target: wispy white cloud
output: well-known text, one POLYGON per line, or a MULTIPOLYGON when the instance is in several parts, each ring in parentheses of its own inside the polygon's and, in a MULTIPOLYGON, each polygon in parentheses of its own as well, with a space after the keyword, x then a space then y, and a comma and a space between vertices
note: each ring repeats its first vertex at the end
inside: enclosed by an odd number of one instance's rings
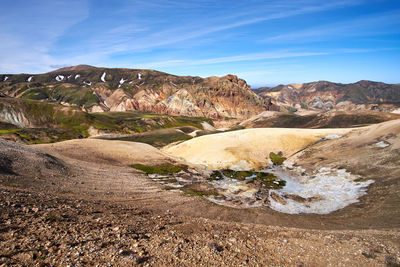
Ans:
MULTIPOLYGON (((396 48, 343 48, 339 49, 333 49, 326 51, 290 51, 280 50, 257 53, 253 53, 229 56, 227 57, 221 57, 202 59, 174 59, 162 61, 150 62, 137 63, 132 65, 132 67, 139 68, 161 68, 165 67, 188 66, 213 65, 226 63, 241 62, 246 62, 261 61, 279 59, 287 59, 301 57, 307 57, 322 56, 338 54, 343 54, 364 53, 381 51, 386 50, 392 50, 396 48)), ((279 64, 274 61, 274 64, 279 64)))
POLYGON ((286 42, 290 41, 303 42, 311 42, 329 38, 331 39, 339 37, 337 36, 347 37, 364 36, 379 35, 391 33, 400 33, 400 10, 395 10, 393 11, 376 14, 339 22, 326 24, 321 26, 309 28, 270 37, 262 41, 265 42, 286 42))
MULTIPOLYGON (((286 0, 279 4, 274 2, 273 5, 269 4, 259 5, 256 7, 252 7, 253 12, 241 10, 237 13, 214 18, 205 18, 201 17, 198 19, 194 18, 186 25, 150 32, 143 31, 144 34, 129 34, 123 33, 121 37, 115 36, 109 36, 105 33, 92 39, 90 42, 91 47, 101 53, 111 54, 115 53, 139 51, 172 45, 192 39, 197 39, 204 36, 245 26, 260 23, 267 21, 291 17, 310 13, 339 8, 352 5, 356 5, 360 1, 338 1, 323 3, 319 1, 291 1, 289 6, 286 0), (282 6, 286 6, 283 10, 282 6)), ((120 27, 132 27, 131 23, 120 27)), ((156 5, 155 2, 149 5, 156 5)), ((142 26, 133 25, 140 28, 142 26)))
POLYGON ((36 1, 6 1, 7 3, 2 3, 2 8, 0 12, 0 38, 3 42, 0 42, 0 70, 3 72, 16 72, 27 71, 39 72, 48 70, 50 65, 60 63, 48 53, 54 43, 68 28, 82 20, 87 16, 88 11, 84 1, 73 0, 67 2, 38 0, 36 1), (15 18, 18 13, 18 19, 15 18))
POLYGON ((203 59, 196 60, 194 59, 182 59, 170 60, 155 62, 148 62, 141 64, 136 64, 133 66, 140 68, 156 68, 177 66, 210 65, 225 63, 237 62, 241 62, 256 61, 270 59, 278 59, 300 57, 317 56, 329 54, 326 52, 303 52, 283 51, 277 50, 279 51, 274 51, 258 53, 253 53, 247 54, 237 55, 226 57, 222 57, 203 59))
MULTIPOLYGON (((88 36, 79 36, 79 40, 70 43, 65 48, 59 47, 58 40, 68 31, 68 40, 72 40, 74 31, 81 32, 80 26, 72 27, 87 18, 90 19, 91 13, 86 2, 76 0, 66 2, 38 0, 40 1, 27 3, 22 6, 14 6, 14 10, 2 10, 0 18, 0 36, 6 36, 7 43, 0 44, 0 71, 5 72, 32 71, 37 72, 48 70, 50 65, 69 65, 82 63, 101 64, 107 61, 112 55, 124 53, 139 53, 176 46, 176 44, 188 45, 191 39, 195 45, 204 45, 208 42, 214 42, 225 36, 220 32, 228 32, 233 29, 262 22, 331 9, 351 5, 346 1, 337 1, 333 3, 322 3, 314 0, 302 1, 254 1, 250 4, 238 2, 232 4, 235 11, 227 15, 223 12, 225 7, 214 1, 187 1, 183 4, 179 1, 134 1, 110 12, 121 10, 134 13, 133 19, 123 20, 111 27, 97 27, 93 25, 87 32, 88 36), (160 16, 155 18, 142 16, 141 11, 145 14, 149 11, 161 13, 176 9, 192 11, 201 8, 205 11, 213 8, 225 15, 217 16, 213 12, 210 16, 205 12, 197 16, 181 18, 187 23, 175 23, 167 26, 160 16), (28 21, 11 23, 13 14, 22 10, 22 16, 28 17, 28 21), (215 38, 211 37, 216 33, 215 38)), ((187 62, 189 64, 211 64, 246 60, 240 56, 226 57, 187 62)), ((163 66, 182 63, 175 60, 169 60, 155 64, 146 64, 146 66, 163 66)), ((253 60, 271 57, 276 55, 254 54, 252 59, 247 55, 248 60, 253 60)), ((185 12, 179 12, 178 16, 185 12)))
POLYGON ((201 60, 192 62, 195 64, 203 65, 206 64, 214 64, 234 62, 245 61, 253 61, 269 59, 291 58, 296 57, 304 57, 311 56, 326 55, 326 52, 301 52, 279 51, 275 51, 273 52, 253 53, 249 54, 233 56, 208 59, 201 60))
POLYGON ((234 62, 241 62, 324 55, 331 52, 316 52, 281 50, 258 53, 240 53, 223 57, 210 56, 202 59, 185 59, 188 52, 173 56, 166 54, 157 58, 151 55, 153 62, 146 56, 151 52, 167 51, 180 45, 186 48, 200 44, 204 47, 227 36, 236 34, 234 29, 280 19, 286 19, 303 15, 361 4, 363 0, 353 1, 340 0, 329 2, 322 2, 318 0, 233 1, 228 8, 225 2, 206 0, 188 0, 183 2, 178 0, 150 1, 140 0, 128 1, 118 1, 100 15, 95 12, 99 2, 93 1, 91 6, 85 1, 76 0, 66 1, 35 0, 16 5, 5 4, 5 9, 0 11, 0 39, 8 41, 0 43, 0 72, 41 72, 49 70, 51 65, 71 65, 84 63, 96 65, 112 64, 112 57, 136 54, 136 62, 135 66, 142 68, 161 68, 175 66, 184 66, 211 65, 234 62), (16 22, 14 18, 17 13, 25 19, 16 22), (108 18, 101 17, 110 14, 114 15, 108 18))

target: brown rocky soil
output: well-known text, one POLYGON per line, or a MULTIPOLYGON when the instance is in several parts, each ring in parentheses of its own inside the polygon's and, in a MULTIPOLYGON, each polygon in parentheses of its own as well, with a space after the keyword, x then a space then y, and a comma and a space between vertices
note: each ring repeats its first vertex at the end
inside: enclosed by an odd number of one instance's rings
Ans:
POLYGON ((383 266, 398 263, 399 251, 398 252, 399 236, 397 231, 317 231, 267 226, 245 223, 224 222, 200 218, 186 217, 167 210, 155 212, 132 201, 125 203, 103 200, 88 200, 73 196, 60 196, 39 192, 1 188, 0 193, 1 203, 0 264, 6 266, 97 266, 129 266, 133 265, 156 266, 164 265, 171 266, 179 265, 183 266, 204 265, 233 266, 247 265, 258 266, 272 265, 287 266, 383 266))

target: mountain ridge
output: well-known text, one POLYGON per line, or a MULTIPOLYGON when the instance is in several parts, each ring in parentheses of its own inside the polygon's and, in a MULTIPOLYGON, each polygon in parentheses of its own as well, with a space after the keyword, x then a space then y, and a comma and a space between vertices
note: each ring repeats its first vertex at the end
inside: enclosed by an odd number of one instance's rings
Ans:
POLYGON ((400 84, 387 84, 382 82, 378 82, 366 80, 361 80, 357 82, 346 84, 327 81, 321 81, 299 84, 280 85, 273 87, 261 87, 253 90, 255 93, 267 99, 271 99, 273 103, 282 106, 292 107, 298 109, 303 108, 310 108, 324 110, 328 110, 336 108, 343 109, 349 109, 364 108, 360 105, 364 105, 366 109, 373 108, 393 109, 400 104, 400 84), (383 107, 385 105, 389 106, 383 107))
POLYGON ((220 77, 215 76, 204 78, 193 76, 178 76, 153 70, 112 68, 102 68, 84 65, 62 68, 45 74, 0 74, 0 93, 13 97, 58 102, 62 104, 75 106, 90 112, 138 110, 174 115, 182 115, 199 117, 220 118, 232 117, 239 118, 246 118, 269 109, 269 101, 257 96, 246 82, 235 75, 230 74, 220 77))
POLYGON ((388 84, 380 82, 364 80, 348 84, 325 81, 319 81, 307 83, 280 85, 273 87, 262 87, 252 90, 245 80, 231 74, 219 77, 214 76, 203 78, 196 76, 179 76, 154 70, 144 69, 112 68, 97 67, 88 65, 77 65, 65 67, 43 74, 0 74, 0 94, 12 97, 55 102, 68 106, 75 106, 89 112, 126 111, 132 110, 147 111, 164 114, 220 119, 231 118, 246 119, 268 110, 276 111, 283 110, 294 111, 304 109, 323 110, 340 109, 338 110, 373 109, 384 111, 395 111, 400 105, 400 84, 388 84))

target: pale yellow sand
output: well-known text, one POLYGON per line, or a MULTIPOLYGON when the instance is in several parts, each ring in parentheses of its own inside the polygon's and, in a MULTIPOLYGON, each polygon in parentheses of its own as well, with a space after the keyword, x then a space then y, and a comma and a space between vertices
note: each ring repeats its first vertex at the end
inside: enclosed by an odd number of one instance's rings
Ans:
POLYGON ((65 154, 70 154, 70 156, 78 158, 83 157, 88 157, 90 161, 96 161, 101 159, 105 159, 119 164, 126 165, 136 163, 141 163, 150 165, 168 161, 172 158, 151 145, 143 143, 111 140, 89 139, 77 139, 75 140, 71 140, 58 143, 50 144, 36 145, 37 148, 49 149, 57 151, 61 151, 65 154))
POLYGON ((193 164, 203 164, 212 169, 219 169, 223 168, 240 169, 258 168, 266 164, 270 152, 277 152, 282 151, 286 157, 314 143, 324 137, 333 134, 344 135, 353 129, 298 129, 276 128, 259 128, 257 129, 248 129, 231 132, 221 133, 198 137, 182 143, 164 148, 163 151, 175 157, 180 157, 193 164))

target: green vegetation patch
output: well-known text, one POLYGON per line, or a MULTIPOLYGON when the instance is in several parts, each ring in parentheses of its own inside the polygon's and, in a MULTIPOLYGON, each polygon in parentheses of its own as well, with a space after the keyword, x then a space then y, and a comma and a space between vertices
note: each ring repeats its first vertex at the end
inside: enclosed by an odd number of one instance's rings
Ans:
POLYGON ((156 147, 161 147, 166 145, 172 143, 179 141, 183 141, 191 139, 192 137, 182 132, 175 129, 160 129, 152 131, 128 136, 112 138, 114 137, 104 137, 107 139, 126 141, 146 143, 156 147))
POLYGON ((200 129, 202 128, 201 123, 205 121, 211 124, 213 123, 211 119, 202 117, 175 116, 164 114, 158 114, 146 111, 127 111, 125 112, 111 112, 91 113, 95 121, 100 121, 107 124, 112 125, 117 125, 120 127, 126 127, 135 131, 135 128, 139 127, 143 129, 149 128, 150 129, 155 129, 168 128, 190 126, 200 129))
POLYGON ((3 134, 4 135, 12 134, 17 136, 21 139, 30 143, 37 144, 42 142, 39 141, 37 142, 34 140, 28 135, 24 134, 21 131, 24 129, 10 129, 6 130, 0 130, 0 138, 3 134))
POLYGON ((223 170, 213 171, 213 172, 208 179, 210 181, 221 180, 225 177, 242 181, 247 181, 247 183, 254 183, 258 182, 267 187, 277 189, 284 187, 287 183, 283 180, 280 180, 275 174, 271 173, 264 172, 248 171, 236 171, 228 169, 223 170))
POLYGON ((247 178, 253 177, 254 175, 258 175, 254 172, 250 171, 237 171, 226 169, 228 170, 222 170, 221 173, 225 176, 233 179, 240 180, 244 180, 247 178))
POLYGON ((202 128, 201 124, 204 120, 212 125, 212 120, 207 118, 198 117, 175 116, 164 114, 157 114, 146 111, 127 111, 125 112, 113 112, 91 113, 90 115, 92 119, 91 122, 96 129, 108 131, 112 132, 115 131, 126 133, 141 133, 158 130, 174 128, 180 128, 182 132, 177 133, 176 130, 168 132, 161 132, 155 133, 165 135, 159 139, 161 139, 159 145, 156 144, 158 140, 150 140, 154 137, 149 136, 131 137, 134 139, 138 138, 147 140, 143 141, 137 140, 125 140, 130 141, 144 142, 153 145, 161 146, 173 142, 183 140, 187 140, 191 138, 185 134, 194 130, 202 128), (171 140, 161 140, 166 138, 171 140), (170 136, 165 136, 166 133, 170 136))
POLYGON ((216 188, 215 188, 211 185, 207 183, 192 183, 194 184, 190 184, 183 187, 182 190, 185 194, 195 196, 217 196, 218 194, 218 192, 216 188))
POLYGON ((282 165, 283 163, 286 159, 286 157, 283 157, 283 153, 281 151, 277 153, 277 154, 273 152, 270 152, 269 157, 274 165, 282 165))
POLYGON ((225 170, 221 170, 213 171, 211 175, 210 176, 209 180, 220 180, 224 178, 224 176, 228 178, 243 181, 247 179, 255 178, 259 178, 272 177, 270 176, 274 174, 269 173, 253 171, 249 170, 250 171, 237 171, 229 169, 223 169, 225 170))
MULTIPOLYGON (((210 119, 198 117, 194 118, 183 116, 174 116, 141 111, 90 113, 84 112, 76 107, 68 107, 53 103, 28 99, 4 98, 0 98, 0 109, 8 111, 11 113, 20 113, 25 116, 31 125, 40 128, 41 133, 34 130, 26 130, 27 142, 54 142, 78 138, 84 138, 89 136, 88 130, 90 126, 108 133, 124 134, 139 133, 134 135, 121 137, 115 137, 115 140, 133 141, 146 143, 157 147, 161 147, 174 142, 188 140, 193 137, 185 133, 201 127, 201 122, 206 121, 212 124, 210 119), (173 128, 178 126, 180 130, 173 128)), ((0 129, 14 129, 20 127, 7 123, 0 123, 0 129)), ((73 88, 66 87, 53 90, 51 98, 57 98, 55 92, 62 92, 65 90, 76 90, 73 88)), ((32 90, 27 90, 27 93, 36 93, 32 90)), ((93 94, 86 95, 91 98, 93 94)), ((16 131, 10 134, 18 134, 16 131)))
POLYGON ((181 165, 176 165, 169 163, 162 163, 164 164, 156 165, 152 165, 134 164, 130 165, 131 167, 142 171, 146 173, 147 174, 172 174, 187 170, 187 166, 181 165))
POLYGON ((215 196, 219 194, 217 192, 213 192, 201 191, 196 190, 188 188, 189 189, 184 189, 183 191, 185 194, 197 196, 215 196))
POLYGON ((47 90, 39 89, 31 89, 33 90, 28 90, 24 92, 24 93, 21 97, 21 98, 26 99, 39 100, 48 99, 49 97, 49 96, 46 91, 47 90))
POLYGON ((213 171, 209 178, 206 180, 213 181, 218 180, 222 180, 224 178, 220 171, 213 171))
POLYGON ((286 184, 286 181, 282 180, 281 180, 275 175, 271 173, 262 173, 262 175, 255 178, 254 181, 258 181, 268 188, 279 189, 283 188, 286 184))
POLYGON ((0 130, 0 134, 14 134, 18 133, 21 129, 7 129, 3 130, 0 130))
POLYGON ((87 109, 99 103, 98 97, 87 87, 83 87, 72 85, 66 86, 68 85, 60 85, 48 90, 50 98, 55 100, 58 102, 62 101, 80 106, 85 106, 87 109))
POLYGON ((0 136, 5 135, 12 134, 18 136, 20 139, 32 144, 36 144, 51 143, 63 141, 73 139, 84 138, 85 136, 77 132, 66 129, 54 128, 26 128, 22 129, 14 129, 0 130, 0 136))
POLYGON ((83 135, 86 137, 88 136, 87 130, 89 126, 90 115, 76 108, 70 107, 65 107, 58 104, 38 101, 25 99, 15 99, 11 98, 9 99, 0 99, 0 107, 4 110, 10 110, 10 112, 15 112, 22 113, 29 120, 31 124, 39 126, 42 128, 61 128, 68 129, 83 135))
POLYGON ((176 128, 182 131, 186 134, 190 133, 194 131, 198 130, 198 128, 191 126, 184 126, 176 128))

